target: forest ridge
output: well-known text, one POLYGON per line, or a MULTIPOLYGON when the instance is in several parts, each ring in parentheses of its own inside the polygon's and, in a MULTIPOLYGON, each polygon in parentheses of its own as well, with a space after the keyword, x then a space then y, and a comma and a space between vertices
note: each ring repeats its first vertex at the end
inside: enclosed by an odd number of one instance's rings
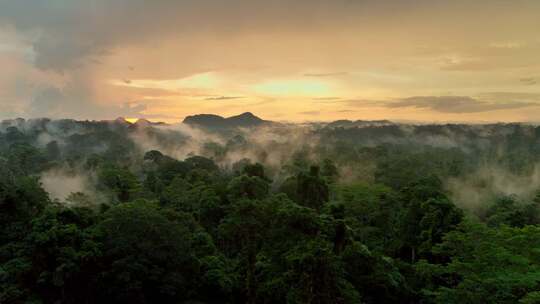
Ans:
POLYGON ((36 119, 5 120, 0 125, 0 303, 452 303, 537 303, 540 299, 540 186, 538 164, 540 157, 540 127, 524 124, 467 125, 463 124, 431 125, 400 124, 387 121, 337 121, 330 123, 288 124, 265 121, 250 113, 228 118, 203 114, 185 119, 184 123, 171 125, 140 120, 89 121, 36 119))

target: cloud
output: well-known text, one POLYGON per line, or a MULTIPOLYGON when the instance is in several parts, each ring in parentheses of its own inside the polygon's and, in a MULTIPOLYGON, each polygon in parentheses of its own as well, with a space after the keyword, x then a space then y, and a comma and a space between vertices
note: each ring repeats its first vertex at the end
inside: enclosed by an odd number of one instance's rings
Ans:
POLYGON ((385 100, 378 100, 360 99, 342 100, 345 104, 355 107, 380 107, 393 109, 404 108, 408 108, 425 109, 441 113, 451 113, 455 114, 466 113, 477 113, 501 110, 506 110, 540 106, 540 94, 517 93, 509 92, 494 92, 490 93, 483 93, 477 99, 469 96, 416 96, 385 100))
POLYGON ((285 0, 263 1, 237 0, 220 1, 212 0, 158 0, 154 1, 138 0, 69 0, 0 0, 0 25, 9 24, 24 32, 31 33, 32 47, 36 53, 35 63, 37 67, 60 72, 79 67, 110 53, 120 46, 149 44, 157 38, 161 41, 184 34, 188 37, 195 33, 260 33, 266 30, 316 26, 323 29, 327 25, 339 25, 342 16, 355 17, 354 11, 363 14, 363 5, 355 4, 348 0, 338 0, 330 2, 323 0, 298 0, 293 2, 285 0))
POLYGON ((483 58, 464 58, 466 59, 450 60, 443 60, 442 67, 441 65, 441 70, 450 71, 479 71, 496 69, 500 66, 498 66, 492 62, 487 61, 483 58))
MULTIPOLYGON (((196 112, 213 110, 227 112, 234 102, 226 100, 243 95, 260 99, 275 97, 277 103, 285 104, 288 112, 269 105, 263 108, 270 114, 277 110, 292 120, 297 112, 314 103, 308 99, 320 96, 380 96, 389 92, 399 97, 404 91, 420 95, 445 94, 432 92, 454 92, 470 95, 470 84, 474 83, 480 91, 499 83, 504 73, 483 74, 478 78, 463 73, 464 78, 450 78, 440 68, 459 70, 483 70, 494 67, 505 69, 520 66, 522 75, 536 75, 538 68, 537 44, 538 2, 530 1, 518 7, 503 0, 493 0, 502 5, 487 6, 473 1, 459 0, 441 4, 436 1, 316 0, 230 0, 226 1, 208 0, 0 0, 0 65, 5 71, 7 57, 16 55, 31 68, 9 70, 0 76, 0 109, 9 108, 1 113, 16 112, 28 117, 21 109, 29 109, 32 115, 53 115, 65 117, 100 119, 121 116, 164 113, 182 116, 196 112), (217 86, 204 74, 213 72, 223 75, 223 86, 217 86), (424 46, 436 49, 435 53, 418 55, 411 49, 424 46), (132 109, 125 105, 145 105, 146 110, 132 109), (457 57, 441 64, 441 56, 457 57), (27 82, 24 86, 12 84, 20 78, 27 82), (2 37, 6 27, 15 36, 2 37), (199 102, 207 97, 224 102, 199 102), (514 49, 514 40, 527 47, 514 49), (118 80, 119 84, 112 86, 108 79, 118 80), (504 23, 505 31, 493 30, 504 23), (437 27, 437 34, 424 29, 437 27), (187 79, 190 74, 201 76, 187 79), (190 90, 202 86, 205 90, 190 90), (218 96, 224 93, 236 96, 218 96)), ((318 102, 347 102, 321 97, 318 102)), ((493 101, 479 98, 483 103, 493 101)))
POLYGON ((75 94, 71 90, 79 91, 79 88, 70 88, 69 86, 64 88, 52 87, 48 87, 41 90, 36 93, 35 97, 28 106, 25 112, 27 117, 72 118, 77 118, 82 119, 90 117, 95 117, 108 118, 121 116, 130 117, 139 117, 143 116, 148 117, 149 115, 142 114, 147 108, 146 103, 134 102, 126 102, 121 105, 108 105, 95 103, 82 96, 75 94), (102 116, 105 112, 107 116, 102 116), (72 98, 78 98, 75 100, 72 98))
POLYGON ((305 111, 303 112, 302 112, 297 113, 303 115, 307 115, 314 116, 319 115, 322 113, 319 111, 305 111))
POLYGON ((537 84, 537 80, 535 78, 529 77, 525 77, 527 78, 520 78, 519 81, 524 84, 527 85, 533 85, 537 84))
POLYGON ((386 104, 390 101, 384 100, 380 100, 360 99, 346 99, 337 101, 337 102, 343 103, 349 106, 358 107, 386 107, 386 104))
POLYGON ((205 98, 205 100, 212 101, 228 100, 237 99, 241 99, 246 97, 240 96, 220 96, 218 97, 211 97, 205 98))
POLYGON ((171 9, 174 1, 156 1, 157 5, 149 5, 140 0, 131 1, 123 0, 113 1, 97 0, 90 2, 79 0, 68 1, 38 0, 26 0, 18 1, 0 0, 0 23, 13 25, 21 32, 30 33, 32 47, 35 53, 35 65, 39 68, 61 72, 78 67, 107 53, 118 44, 128 42, 137 35, 145 36, 150 32, 157 29, 153 25, 165 25, 166 18, 157 18, 159 16, 165 17, 167 9, 171 9))
POLYGON ((31 117, 42 117, 46 116, 53 117, 57 116, 58 112, 62 108, 62 106, 65 101, 64 95, 62 93, 58 88, 50 87, 44 89, 36 95, 30 106, 28 113, 31 117))
POLYGON ((479 98, 497 102, 512 102, 531 103, 535 103, 540 102, 540 93, 515 92, 489 92, 487 93, 483 93, 478 95, 479 98))
POLYGON ((514 41, 509 41, 505 42, 502 42, 492 43, 491 42, 490 47, 498 49, 517 49, 525 47, 526 45, 523 43, 518 42, 514 41))
POLYGON ((326 77, 343 76, 348 75, 348 73, 346 72, 332 72, 328 73, 308 73, 304 74, 304 76, 309 77, 326 77))
POLYGON ((339 97, 319 97, 315 98, 312 98, 312 100, 324 102, 329 102, 341 100, 341 98, 339 97))
POLYGON ((443 113, 474 113, 522 108, 529 107, 540 106, 538 103, 526 102, 491 102, 483 101, 467 96, 415 96, 396 100, 398 101, 386 102, 384 107, 391 108, 411 108, 427 109, 443 113))

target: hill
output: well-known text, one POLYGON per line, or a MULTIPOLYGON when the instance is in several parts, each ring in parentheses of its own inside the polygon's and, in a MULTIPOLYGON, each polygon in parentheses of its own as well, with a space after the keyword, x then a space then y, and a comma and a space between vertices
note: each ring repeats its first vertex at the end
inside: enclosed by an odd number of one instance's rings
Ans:
POLYGON ((246 112, 239 115, 233 116, 226 118, 218 115, 208 114, 197 114, 199 115, 188 116, 184 119, 183 123, 190 125, 211 129, 234 128, 241 128, 239 127, 248 128, 255 127, 271 123, 256 116, 250 112, 246 112))

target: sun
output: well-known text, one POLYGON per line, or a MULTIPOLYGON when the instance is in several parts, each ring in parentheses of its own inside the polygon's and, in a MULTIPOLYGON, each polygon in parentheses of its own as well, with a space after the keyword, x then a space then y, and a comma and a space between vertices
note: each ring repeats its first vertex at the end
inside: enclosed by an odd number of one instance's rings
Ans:
POLYGON ((138 118, 125 118, 126 121, 133 124, 134 123, 138 121, 140 119, 138 118))

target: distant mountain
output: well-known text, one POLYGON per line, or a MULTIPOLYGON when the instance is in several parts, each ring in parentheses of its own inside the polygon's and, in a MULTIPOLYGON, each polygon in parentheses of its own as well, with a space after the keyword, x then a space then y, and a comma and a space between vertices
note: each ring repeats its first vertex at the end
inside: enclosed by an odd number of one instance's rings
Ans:
POLYGON ((190 125, 212 129, 218 129, 239 128, 241 127, 246 128, 250 128, 272 123, 272 122, 264 120, 260 118, 249 112, 247 112, 239 115, 226 118, 218 115, 208 114, 200 114, 191 116, 187 116, 184 120, 183 123, 190 125))
POLYGON ((127 127, 131 129, 138 129, 152 127, 167 126, 167 124, 163 122, 153 122, 143 118, 141 118, 134 122, 130 122, 124 118, 123 117, 119 117, 112 121, 104 121, 110 123, 117 127, 127 127))
POLYGON ((138 119, 135 123, 131 124, 136 127, 141 128, 157 126, 166 126, 167 124, 163 122, 152 122, 146 119, 140 118, 142 119, 138 119))
POLYGON ((387 120, 372 120, 374 121, 358 120, 354 121, 348 120, 339 120, 328 123, 326 126, 328 128, 357 128, 370 127, 374 127, 389 126, 394 125, 396 124, 391 121, 387 120))

